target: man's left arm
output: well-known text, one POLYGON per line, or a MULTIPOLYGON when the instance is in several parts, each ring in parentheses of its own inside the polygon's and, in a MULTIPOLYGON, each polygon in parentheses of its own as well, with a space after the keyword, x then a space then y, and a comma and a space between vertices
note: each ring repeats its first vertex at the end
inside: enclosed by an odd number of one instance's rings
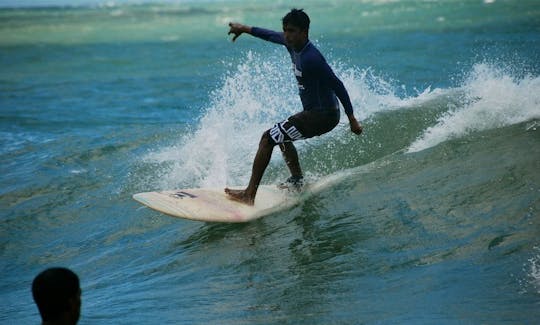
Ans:
POLYGON ((321 74, 325 75, 331 87, 342 104, 349 121, 351 131, 356 134, 361 134, 363 130, 362 126, 355 117, 351 101, 348 93, 343 83, 335 74, 328 64, 325 61, 320 68, 322 69, 321 74))

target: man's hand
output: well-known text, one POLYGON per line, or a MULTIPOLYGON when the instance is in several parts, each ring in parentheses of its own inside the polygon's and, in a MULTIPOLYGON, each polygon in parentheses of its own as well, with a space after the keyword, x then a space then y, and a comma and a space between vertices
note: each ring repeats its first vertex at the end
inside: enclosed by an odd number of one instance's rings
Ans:
POLYGON ((349 122, 351 131, 356 134, 359 135, 363 132, 363 128, 361 124, 357 121, 353 114, 349 115, 348 116, 349 122))
POLYGON ((230 29, 227 35, 234 34, 234 36, 232 39, 233 43, 242 33, 251 33, 251 27, 249 26, 238 23, 232 23, 234 22, 229 23, 229 25, 230 29))

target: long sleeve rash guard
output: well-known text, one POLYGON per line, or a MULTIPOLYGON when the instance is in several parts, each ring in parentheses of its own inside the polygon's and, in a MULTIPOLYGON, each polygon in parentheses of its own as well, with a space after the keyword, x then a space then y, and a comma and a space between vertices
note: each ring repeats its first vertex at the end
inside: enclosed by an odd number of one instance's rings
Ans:
POLYGON ((286 44, 283 33, 281 33, 257 27, 252 27, 251 32, 252 35, 261 39, 286 46, 291 58, 296 79, 298 83, 299 93, 304 110, 317 110, 330 109, 338 107, 337 96, 342 104, 347 115, 352 114, 353 110, 349 95, 340 79, 334 73, 319 50, 309 41, 300 52, 296 52, 286 44))

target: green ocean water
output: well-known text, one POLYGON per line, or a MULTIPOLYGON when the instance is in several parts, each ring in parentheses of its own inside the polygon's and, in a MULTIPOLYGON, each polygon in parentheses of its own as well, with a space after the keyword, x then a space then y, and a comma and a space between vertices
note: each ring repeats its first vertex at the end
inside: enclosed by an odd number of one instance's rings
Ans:
MULTIPOLYGON (((47 266, 68 266, 79 274, 83 291, 82 324, 535 324, 540 317, 540 135, 540 6, 537 1, 299 1, 293 4, 306 10, 312 19, 310 36, 347 87, 356 113, 366 129, 361 138, 351 134, 344 119, 332 133, 297 144, 303 168, 309 181, 337 172, 350 172, 350 178, 291 210, 243 225, 207 224, 171 218, 139 206, 130 196, 141 191, 187 187, 241 185, 247 182, 260 134, 274 123, 301 109, 287 51, 246 35, 231 43, 226 23, 233 21, 279 30, 281 17, 294 5, 285 1, 5 1, 0 1, 0 296, 0 324, 34 324, 40 320, 29 289, 33 277, 47 266)), ((289 176, 277 149, 262 182, 274 184, 289 176)))

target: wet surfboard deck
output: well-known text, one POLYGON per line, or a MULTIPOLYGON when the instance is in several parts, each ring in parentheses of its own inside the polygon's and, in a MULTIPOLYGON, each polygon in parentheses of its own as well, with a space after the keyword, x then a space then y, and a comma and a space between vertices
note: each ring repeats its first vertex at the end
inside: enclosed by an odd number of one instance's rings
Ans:
POLYGON ((322 179, 314 183, 304 185, 301 191, 282 189, 275 185, 263 185, 259 186, 254 205, 250 206, 230 199, 223 188, 195 188, 159 191, 139 193, 133 195, 133 199, 152 209, 174 217, 206 222, 221 222, 236 223, 247 222, 275 213, 289 209, 297 205, 335 183, 344 176, 334 175, 322 179))

